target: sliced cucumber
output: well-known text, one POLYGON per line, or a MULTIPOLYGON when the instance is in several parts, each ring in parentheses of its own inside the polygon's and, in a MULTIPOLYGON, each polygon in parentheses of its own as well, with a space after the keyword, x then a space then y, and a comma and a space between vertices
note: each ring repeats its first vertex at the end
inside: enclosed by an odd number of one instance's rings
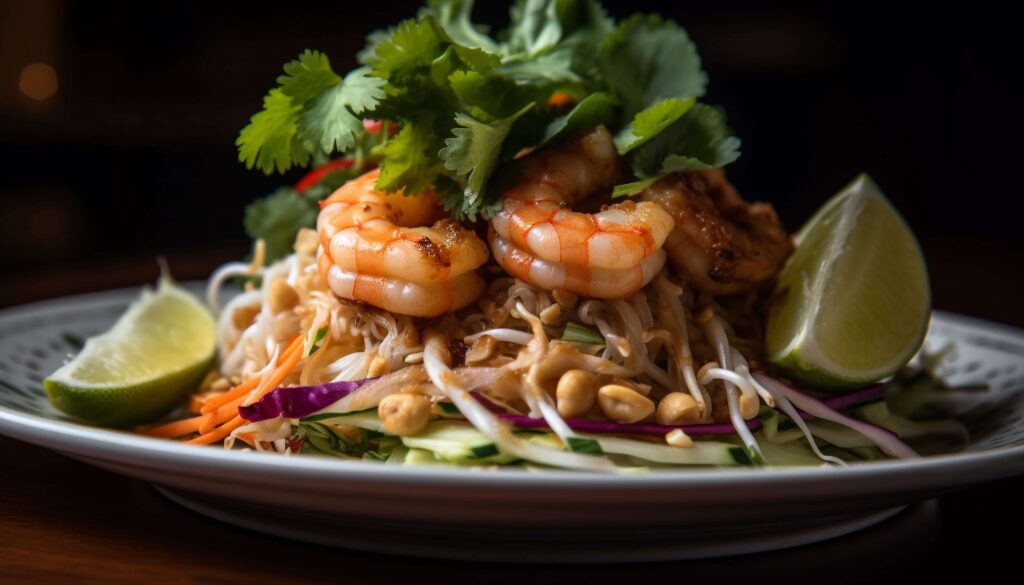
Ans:
POLYGON ((460 421, 439 421, 431 423, 421 432, 413 436, 402 437, 403 443, 411 449, 421 449, 431 451, 439 460, 457 462, 473 461, 483 463, 495 464, 508 463, 515 460, 514 456, 501 453, 494 441, 467 424, 460 421))
POLYGON ((765 458, 769 466, 820 466, 824 463, 814 454, 805 441, 794 442, 781 444, 761 440, 760 445, 765 458))
MULTIPOLYGON (((887 429, 902 439, 907 439, 925 436, 942 436, 952 438, 964 444, 968 439, 968 431, 962 423, 953 420, 913 421, 892 413, 884 399, 858 406, 850 412, 854 417, 887 429)), ((858 431, 837 423, 824 420, 817 419, 807 421, 808 427, 817 439, 842 449, 854 449, 877 446, 872 440, 858 431)), ((779 424, 779 415, 772 417, 762 417, 764 424, 764 430, 762 434, 770 443, 781 444, 804 442, 804 434, 797 428, 788 428, 781 430, 784 426, 793 426, 789 421, 779 424)))
POLYGON ((952 419, 919 421, 914 421, 894 413, 890 410, 884 401, 864 406, 855 411, 859 418, 888 429, 901 438, 912 438, 930 435, 951 437, 964 445, 969 441, 969 431, 964 424, 952 419))
POLYGON ((406 458, 410 450, 403 445, 399 445, 392 450, 390 456, 385 463, 390 464, 403 464, 406 462, 406 458))
POLYGON ((587 437, 596 440, 604 452, 629 456, 657 463, 680 465, 720 465, 731 466, 752 464, 743 448, 735 444, 711 441, 695 441, 693 447, 675 447, 667 445, 614 437, 584 435, 587 437))
POLYGON ((355 427, 386 434, 382 423, 377 415, 377 408, 373 408, 345 413, 325 413, 314 415, 301 419, 304 422, 317 422, 333 426, 341 425, 355 427))
POLYGON ((403 458, 404 465, 411 466, 440 465, 444 465, 445 462, 438 460, 431 451, 423 449, 417 449, 413 448, 407 450, 403 458))

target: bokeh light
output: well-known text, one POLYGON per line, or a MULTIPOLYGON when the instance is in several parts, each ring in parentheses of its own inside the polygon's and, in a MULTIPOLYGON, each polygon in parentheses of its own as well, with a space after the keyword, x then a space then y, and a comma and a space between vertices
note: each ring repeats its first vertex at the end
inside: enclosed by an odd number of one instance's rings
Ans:
POLYGON ((57 93, 59 85, 57 74, 55 70, 50 64, 36 62, 26 65, 21 71, 18 86, 21 93, 30 99, 41 101, 49 99, 57 93))

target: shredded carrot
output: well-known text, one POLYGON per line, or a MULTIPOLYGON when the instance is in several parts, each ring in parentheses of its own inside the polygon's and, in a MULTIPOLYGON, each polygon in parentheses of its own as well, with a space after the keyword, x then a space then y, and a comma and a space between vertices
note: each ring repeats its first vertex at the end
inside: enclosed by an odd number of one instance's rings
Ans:
POLYGON ((173 438, 195 433, 199 435, 185 442, 191 444, 209 444, 225 438, 230 432, 247 422, 238 415, 238 408, 253 390, 261 388, 254 398, 258 399, 279 385, 295 368, 303 356, 303 337, 297 334, 290 342, 275 364, 276 368, 261 386, 261 377, 254 377, 219 395, 209 396, 194 395, 190 402, 190 410, 201 412, 200 416, 173 422, 147 429, 139 428, 137 432, 155 437, 173 438))
POLYGON ((148 428, 138 427, 135 432, 145 435, 158 438, 174 438, 197 432, 199 428, 202 417, 194 417, 148 428))
POLYGON ((215 410, 220 407, 246 395, 259 385, 259 377, 255 377, 247 380, 238 385, 221 395, 208 399, 201 407, 201 413, 207 414, 215 410))
POLYGON ((303 356, 301 339, 297 339, 293 342, 293 346, 297 344, 297 349, 294 351, 286 351, 286 357, 284 361, 279 363, 279 367, 273 372, 261 389, 253 398, 258 399, 278 386, 295 368, 303 356))
POLYGON ((200 414, 203 406, 212 396, 210 395, 193 395, 190 397, 188 409, 190 413, 196 414, 200 414))
MULTIPOLYGON (((209 412, 204 416, 212 418, 205 419, 199 428, 200 436, 195 439, 188 441, 190 443, 204 437, 217 435, 224 427, 232 427, 219 438, 225 437, 232 430, 241 424, 233 424, 237 421, 245 421, 237 415, 239 407, 247 396, 243 396, 230 403, 222 405, 214 411, 209 412), (221 427, 214 428, 214 425, 223 423, 221 427), (233 414, 235 418, 230 418, 233 414)), ((301 338, 297 337, 285 352, 285 359, 263 384, 261 389, 252 398, 258 399, 278 386, 295 368, 303 356, 301 338)))
MULTIPOLYGON (((220 395, 207 399, 199 411, 203 414, 207 414, 246 395, 254 389, 259 386, 260 380, 259 376, 249 379, 220 395)), ((276 364, 279 367, 293 353, 297 353, 301 356, 303 344, 301 335, 296 335, 289 343, 285 350, 280 355, 276 364)))
POLYGON ((291 340, 286 348, 278 358, 276 365, 281 366, 291 357, 294 352, 301 356, 304 347, 303 340, 303 336, 297 335, 291 340))
POLYGON ((238 406, 241 405, 245 397, 243 396, 222 406, 204 415, 204 420, 200 425, 198 430, 200 434, 204 434, 216 426, 229 420, 234 416, 238 414, 238 406))
POLYGON ((223 439, 235 429, 247 422, 239 416, 236 416, 226 423, 208 432, 186 441, 187 444, 195 444, 204 445, 214 443, 223 439))

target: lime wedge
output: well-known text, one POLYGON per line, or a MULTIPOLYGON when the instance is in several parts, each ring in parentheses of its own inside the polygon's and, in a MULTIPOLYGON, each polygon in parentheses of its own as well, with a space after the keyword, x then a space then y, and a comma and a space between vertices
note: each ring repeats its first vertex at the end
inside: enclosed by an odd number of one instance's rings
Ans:
POLYGON ((821 389, 842 389, 862 385, 892 375, 912 357, 922 343, 930 316, 930 294, 926 265, 914 234, 871 179, 864 173, 825 204, 796 235, 797 249, 781 272, 768 316, 765 345, 770 360, 797 382, 821 389))
POLYGON ((43 382, 54 407, 92 423, 109 426, 126 426, 154 419, 178 404, 185 394, 196 387, 210 367, 215 354, 215 325, 211 314, 195 296, 177 286, 168 278, 162 278, 156 292, 147 288, 107 333, 90 338, 79 354, 43 382))

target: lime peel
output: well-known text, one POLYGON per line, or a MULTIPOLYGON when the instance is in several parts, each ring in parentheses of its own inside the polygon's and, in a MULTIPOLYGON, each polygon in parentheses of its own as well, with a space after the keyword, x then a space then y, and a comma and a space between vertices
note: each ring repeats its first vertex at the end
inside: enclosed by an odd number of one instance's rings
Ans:
POLYGON ((767 324, 766 345, 770 360, 788 376, 803 384, 824 389, 841 389, 859 386, 891 375, 910 359, 923 341, 930 313, 930 297, 926 265, 913 233, 868 175, 862 174, 820 208, 795 237, 798 249, 781 272, 767 324))
POLYGON ((92 423, 107 426, 127 426, 155 419, 177 405, 186 394, 195 388, 212 365, 216 351, 215 323, 208 309, 189 292, 175 285, 167 276, 160 279, 156 292, 148 287, 107 332, 89 339, 80 353, 44 381, 44 385, 54 406, 68 414, 92 423))

